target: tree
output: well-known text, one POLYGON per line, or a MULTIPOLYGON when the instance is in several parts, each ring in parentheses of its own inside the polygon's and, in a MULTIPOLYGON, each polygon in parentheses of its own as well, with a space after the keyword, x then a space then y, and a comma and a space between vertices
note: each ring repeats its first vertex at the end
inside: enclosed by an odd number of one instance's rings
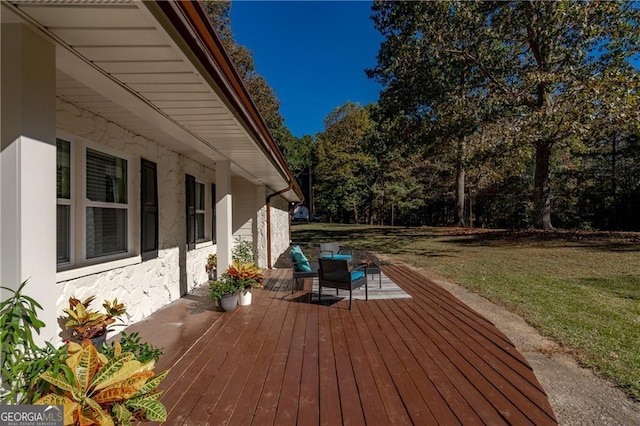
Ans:
POLYGON ((428 137, 421 139, 428 144, 446 145, 455 153, 451 158, 455 175, 455 224, 464 227, 465 183, 471 136, 479 131, 481 122, 487 115, 488 103, 480 101, 484 93, 480 90, 482 81, 467 62, 443 50, 438 39, 427 36, 426 31, 431 21, 446 20, 455 28, 456 43, 476 51, 479 40, 477 35, 482 26, 463 19, 452 13, 448 4, 437 2, 404 2, 400 3, 375 3, 373 20, 375 27, 388 37, 381 47, 376 68, 367 71, 369 77, 376 78, 387 87, 380 95, 380 106, 387 116, 401 114, 425 123, 428 137))
POLYGON ((351 220, 357 223, 361 220, 360 214, 366 201, 370 199, 368 195, 370 187, 366 177, 372 175, 369 171, 375 160, 366 150, 367 139, 373 126, 368 109, 353 103, 347 102, 330 113, 325 120, 325 131, 320 133, 316 136, 317 144, 317 164, 315 169, 317 177, 316 190, 317 196, 316 201, 318 208, 328 214, 331 219, 335 218, 340 221, 351 220))
MULTIPOLYGON (((593 1, 587 3, 527 1, 491 2, 386 2, 376 1, 373 8, 376 27, 387 37, 378 56, 378 65, 374 73, 385 83, 394 83, 400 76, 408 90, 420 98, 418 103, 402 95, 395 98, 400 110, 436 111, 444 96, 462 101, 471 98, 482 99, 494 117, 512 118, 504 136, 511 137, 520 144, 530 144, 535 150, 535 163, 533 201, 535 227, 551 229, 551 168, 554 149, 563 144, 573 143, 591 130, 594 122, 589 113, 597 109, 604 93, 596 88, 610 86, 608 77, 617 71, 630 69, 628 58, 637 54, 640 43, 638 28, 638 8, 630 2, 593 1), (414 52, 413 56, 396 54, 395 49, 401 49, 401 43, 414 52), (423 78, 410 78, 413 72, 423 78)), ((464 117, 474 117, 468 103, 460 102, 459 106, 454 103, 452 110, 464 117)), ((609 115, 619 116, 620 110, 612 105, 609 115)), ((435 121, 447 117, 440 114, 430 118, 435 121)))
POLYGON ((306 135, 301 138, 296 138, 287 128, 285 136, 280 138, 283 154, 296 180, 300 185, 305 198, 305 202, 309 207, 311 213, 313 213, 313 193, 311 187, 313 183, 313 167, 316 161, 316 156, 315 141, 312 136, 306 135))
POLYGON ((414 139, 422 137, 422 122, 397 114, 390 115, 377 104, 368 105, 373 127, 366 141, 365 150, 373 160, 366 179, 370 188, 367 216, 368 223, 391 224, 416 222, 410 218, 418 216, 417 211, 424 206, 425 191, 429 183, 424 174, 425 169, 423 145, 414 139))
POLYGON ((257 72, 251 51, 244 46, 239 44, 234 40, 230 17, 231 1, 225 0, 204 0, 203 5, 208 14, 215 29, 236 68, 264 121, 275 140, 282 147, 283 140, 288 137, 289 131, 284 124, 284 120, 279 110, 280 104, 275 92, 261 75, 257 72))

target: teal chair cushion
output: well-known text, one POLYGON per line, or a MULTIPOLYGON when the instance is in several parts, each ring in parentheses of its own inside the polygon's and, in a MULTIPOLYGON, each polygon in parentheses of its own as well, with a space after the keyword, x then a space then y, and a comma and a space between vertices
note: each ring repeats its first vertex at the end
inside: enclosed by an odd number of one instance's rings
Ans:
POLYGON ((294 270, 298 272, 312 272, 311 266, 308 260, 302 251, 299 246, 293 246, 291 249, 291 256, 293 260, 294 264, 294 270))
POLYGON ((343 254, 338 254, 332 255, 326 254, 328 255, 323 255, 323 259, 344 260, 351 260, 351 255, 343 254))
POLYGON ((354 271, 352 272, 351 273, 351 280, 354 281, 364 277, 365 275, 364 271, 354 271))

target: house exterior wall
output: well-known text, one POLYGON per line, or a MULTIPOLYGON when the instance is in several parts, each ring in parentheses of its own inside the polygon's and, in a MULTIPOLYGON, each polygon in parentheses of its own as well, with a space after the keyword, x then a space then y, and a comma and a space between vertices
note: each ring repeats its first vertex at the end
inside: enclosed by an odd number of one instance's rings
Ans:
MULTIPOLYGON (((234 214, 233 221, 234 246, 240 239, 252 242, 257 266, 261 268, 267 268, 269 264, 267 260, 268 253, 267 244, 267 205, 266 201, 271 192, 266 186, 256 186, 241 178, 233 178, 233 210, 234 214)), ((278 196, 271 199, 271 250, 272 264, 274 264, 278 257, 288 249, 290 237, 288 203, 283 197, 278 196)))
MULTIPOLYGON (((132 167, 139 163, 141 157, 156 163, 158 170, 159 222, 159 249, 157 258, 144 261, 137 255, 128 259, 72 269, 58 273, 57 310, 60 315, 70 296, 82 299, 90 295, 96 295, 96 309, 103 300, 116 298, 127 306, 127 323, 139 321, 158 309, 177 299, 185 292, 207 281, 207 275, 204 268, 208 254, 216 251, 211 241, 196 244, 196 249, 186 251, 185 173, 190 174, 205 185, 205 206, 211 206, 210 184, 216 178, 214 170, 165 148, 154 142, 132 133, 98 115, 58 99, 57 104, 57 127, 63 136, 67 134, 115 151, 127 155, 132 167), (94 271, 104 269, 106 264, 108 270, 94 271)), ((209 207, 205 214, 206 235, 210 237, 212 225, 212 213, 209 207)), ((139 187, 139 173, 131 172, 134 190, 139 187)), ((133 213, 134 225, 139 215, 138 201, 135 201, 133 213)), ((139 200, 139 190, 130 195, 139 200)), ((134 226, 133 232, 139 233, 139 228, 134 226)))
POLYGON ((253 242, 253 225, 256 219, 256 209, 255 200, 256 186, 244 179, 239 177, 232 178, 233 208, 233 231, 234 245, 240 239, 247 241, 253 242))
MULTIPOLYGON (((233 234, 252 241, 260 259, 266 254, 265 188, 236 177, 231 183, 231 159, 209 164, 196 161, 132 132, 105 118, 58 97, 56 72, 72 70, 82 59, 63 49, 57 51, 55 38, 47 38, 23 24, 6 24, 3 20, 2 35, 2 146, 0 153, 0 274, 5 286, 16 289, 23 279, 31 279, 26 292, 43 305, 41 317, 48 325, 39 339, 56 341, 60 336, 57 321, 71 296, 83 299, 91 295, 96 297, 94 308, 98 309, 103 300, 116 298, 127 306, 126 324, 138 321, 208 280, 204 267, 209 254, 224 250, 224 259, 228 261, 233 234), (158 252, 156 258, 143 261, 141 254, 141 158, 157 164, 158 208, 158 252), (205 185, 205 238, 188 251, 186 241, 187 226, 185 179, 187 173, 205 185), (210 241, 213 229, 211 185, 218 181, 220 203, 216 202, 218 245, 210 241), (117 198, 124 193, 122 181, 126 181, 126 201, 117 198), (70 143, 56 147, 57 136, 70 143), (100 196, 90 197, 91 184, 100 196), (56 264, 58 256, 69 263, 56 264)), ((71 77, 101 93, 116 86, 97 71, 87 68, 71 77)), ((169 124, 146 104, 137 106, 136 115, 149 118, 160 126, 169 124)), ((162 128, 180 140, 186 134, 170 125, 162 128)), ((138 101, 130 96, 107 96, 116 102, 138 101)), ((148 245, 153 246, 155 233, 151 232, 148 245)), ((10 295, 3 291, 0 295, 3 300, 10 295)), ((252 114, 240 119, 254 120, 252 114)))
POLYGON ((208 254, 216 252, 216 247, 211 243, 212 227, 212 210, 208 207, 212 205, 211 196, 211 182, 215 182, 215 170, 205 166, 190 159, 185 158, 185 163, 184 172, 179 178, 182 179, 182 187, 181 191, 183 195, 181 202, 176 205, 182 209, 182 233, 179 237, 184 243, 186 232, 185 226, 186 221, 185 212, 184 187, 184 173, 188 173, 196 178, 196 181, 205 184, 205 227, 205 234, 208 241, 196 243, 196 248, 191 250, 186 251, 186 291, 190 291, 201 284, 206 283, 208 279, 208 275, 205 270, 208 254))
POLYGON ((277 259, 287 250, 290 244, 290 218, 288 204, 287 200, 282 197, 278 196, 271 199, 271 261, 272 265, 276 263, 277 259))
MULTIPOLYGON (((233 231, 234 245, 241 240, 252 242, 257 266, 261 268, 267 268, 269 264, 267 260, 268 253, 267 224, 267 210, 266 199, 270 193, 268 188, 264 186, 256 186, 241 178, 234 178, 232 183, 233 193, 233 231)), ((271 199, 271 265, 275 264, 278 258, 290 247, 290 224, 289 203, 285 198, 278 196, 271 199)))
POLYGON ((257 207, 256 216, 256 220, 253 227, 254 245, 256 252, 256 264, 261 268, 268 268, 267 256, 268 250, 267 246, 268 242, 267 237, 267 231, 266 198, 268 194, 266 186, 260 186, 256 188, 255 199, 255 203, 257 207))

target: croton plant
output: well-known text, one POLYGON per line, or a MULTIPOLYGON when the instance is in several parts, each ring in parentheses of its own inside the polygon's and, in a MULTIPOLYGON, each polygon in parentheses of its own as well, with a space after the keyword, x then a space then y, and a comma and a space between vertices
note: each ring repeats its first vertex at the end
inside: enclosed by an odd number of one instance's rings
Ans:
POLYGON ((263 271, 252 263, 233 262, 226 272, 231 280, 235 281, 239 289, 263 288, 263 271))
POLYGON ((156 390, 159 383, 167 376, 168 370, 156 376, 153 371, 154 361, 142 363, 136 359, 134 353, 122 352, 120 345, 116 342, 113 357, 108 357, 98 351, 88 338, 80 344, 70 342, 68 346, 69 357, 65 360, 68 367, 67 375, 56 375, 49 371, 41 374, 40 378, 52 384, 55 391, 39 398, 34 404, 64 405, 64 425, 93 425, 108 426, 116 424, 130 424, 136 421, 165 421, 167 416, 166 408, 158 399, 162 393, 156 390))

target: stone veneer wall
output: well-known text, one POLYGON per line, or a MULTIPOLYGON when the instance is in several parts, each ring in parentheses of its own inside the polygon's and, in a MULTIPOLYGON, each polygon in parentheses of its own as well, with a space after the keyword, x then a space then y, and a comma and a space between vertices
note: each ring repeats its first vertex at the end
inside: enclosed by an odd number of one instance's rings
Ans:
MULTIPOLYGON (((207 275, 204 268, 208 254, 215 251, 215 246, 210 243, 199 244, 196 250, 186 251, 185 238, 186 231, 184 181, 186 173, 192 174, 207 186, 207 206, 211 206, 209 184, 215 180, 214 170, 165 148, 154 142, 134 134, 102 117, 58 99, 57 104, 57 126, 60 131, 106 146, 133 157, 132 161, 139 161, 140 157, 156 162, 158 167, 159 217, 159 252, 157 258, 131 265, 57 283, 57 296, 58 316, 62 314, 62 309, 68 306, 68 298, 72 295, 81 299, 91 295, 96 295, 95 308, 99 309, 103 300, 116 298, 127 305, 126 323, 132 323, 142 319, 181 296, 181 280, 189 290, 207 281, 207 275)), ((207 209, 206 222, 209 230, 211 226, 211 209, 207 209)), ((139 186, 139 176, 131 176, 137 189, 139 186)), ((133 218, 140 217, 136 206, 133 218)))
POLYGON ((255 200, 256 208, 256 219, 252 230, 254 237, 254 247, 256 254, 256 265, 264 269, 268 267, 267 257, 266 214, 266 198, 268 195, 268 190, 266 186, 259 186, 256 191, 256 196, 255 200))
MULTIPOLYGON (((288 248, 290 244, 290 230, 289 225, 290 217, 288 208, 289 204, 287 200, 280 196, 276 196, 271 199, 271 264, 273 268, 278 259, 288 248)), ((253 228, 254 242, 254 246, 257 256, 257 265, 262 268, 267 268, 268 264, 267 257, 268 253, 267 244, 267 212, 266 199, 272 192, 265 185, 257 188, 255 201, 256 209, 256 217, 253 228)))
POLYGON ((291 236, 290 235, 290 218, 288 204, 287 200, 282 197, 278 196, 271 199, 271 261, 273 266, 280 256, 289 248, 291 236))

